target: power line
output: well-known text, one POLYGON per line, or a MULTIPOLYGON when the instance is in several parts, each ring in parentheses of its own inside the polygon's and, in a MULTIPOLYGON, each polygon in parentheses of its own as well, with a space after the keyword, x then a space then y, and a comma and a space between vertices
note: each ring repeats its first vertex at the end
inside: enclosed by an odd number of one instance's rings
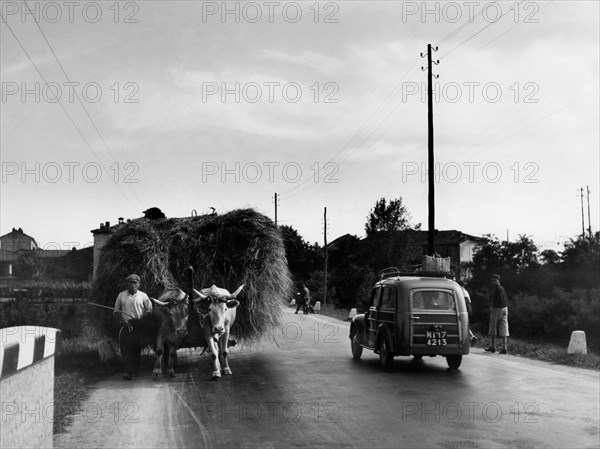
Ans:
MULTIPOLYGON (((78 94, 76 89, 72 89, 76 97, 80 104, 107 151, 114 163, 118 163, 110 150, 106 142, 91 116, 88 110, 78 94)), ((68 82, 73 85, 61 62, 55 52, 47 37, 43 31, 38 20, 33 20, 42 35, 51 52, 68 82)), ((140 205, 142 205, 142 203, 133 189, 130 184, 127 184, 131 192, 140 205)), ((30 14, 33 14, 26 0, 24 0, 25 5, 30 14)))
MULTIPOLYGON (((328 162, 336 164, 338 169, 337 174, 343 173, 343 169, 339 168, 362 146, 370 139, 389 118, 402 104, 408 107, 401 99, 386 116, 382 118, 381 115, 385 113, 384 110, 387 105, 393 104, 394 98, 400 94, 397 92, 399 85, 403 89, 402 83, 406 80, 407 75, 409 79, 413 77, 415 73, 409 74, 418 61, 417 59, 409 68, 405 74, 390 91, 382 102, 371 114, 359 129, 342 147, 328 162), (334 160, 349 148, 353 148, 337 162, 334 160)), ((285 192, 286 198, 292 198, 296 196, 301 192, 298 189, 308 182, 310 177, 294 187, 285 192), (286 195, 292 193, 291 197, 286 195)), ((418 69, 412 71, 417 73, 418 69)))
MULTIPOLYGON (((398 95, 397 89, 402 83, 416 62, 408 69, 405 75, 387 95, 385 100, 381 103, 354 135, 342 147, 328 162, 332 162, 347 149, 354 140, 363 139, 354 146, 355 147, 338 162, 338 168, 349 159, 351 155, 374 135, 377 131, 398 108, 402 103, 397 104, 378 125, 368 134, 364 137, 368 128, 375 125, 371 122, 385 107, 393 101, 392 98, 398 95)), ((500 21, 501 18, 509 12, 509 8, 495 21, 490 23, 475 33, 448 52, 443 56, 445 57, 472 39, 492 25, 500 21)), ((449 40, 473 22, 474 21, 470 20, 461 25, 455 30, 447 35, 439 41, 440 44, 449 40)), ((284 195, 299 189, 311 179, 307 179, 285 192, 284 195)), ((483 9, 473 16, 473 20, 483 14, 483 9)), ((526 0, 521 0, 515 7, 519 6, 526 0)), ((502 34, 503 35, 515 28, 513 27, 502 34)), ((338 170, 338 175, 343 170, 338 170)))
MULTIPOLYGON (((96 158, 102 167, 107 170, 104 164, 89 142, 86 138, 81 130, 57 96, 57 102, 73 126, 74 126, 78 133, 84 141, 89 149, 96 158)), ((19 45, 45 84, 49 84, 43 75, 19 39, 2 14, 0 12, 0 16, 19 45)), ((120 192, 129 203, 134 210, 136 208, 129 199, 123 192, 118 183, 114 184, 120 192)))
MULTIPOLYGON (((354 146, 354 148, 337 163, 338 167, 346 161, 381 125, 382 121, 364 140, 363 137, 374 124, 378 122, 377 117, 393 99, 397 94, 398 87, 402 87, 402 83, 419 60, 415 60, 411 66, 407 70, 405 74, 388 93, 385 98, 373 112, 369 116, 358 129, 342 146, 328 161, 328 163, 336 163, 335 159, 339 157, 346 151, 354 146)), ((284 195, 294 192, 311 180, 308 178, 287 191, 283 192, 284 195)), ((395 111, 396 107, 392 112, 395 111)), ((386 118, 389 117, 390 113, 386 118)))
MULTIPOLYGON (((452 49, 443 56, 439 58, 442 59, 444 58, 456 50, 488 28, 496 23, 498 23, 504 15, 506 15, 511 8, 509 8, 504 12, 502 13, 498 19, 489 23, 481 29, 472 35, 462 42, 457 46, 452 49)), ((525 1, 526 0, 521 0, 518 4, 518 6, 525 1)), ((483 13, 483 8, 482 11, 483 13)))

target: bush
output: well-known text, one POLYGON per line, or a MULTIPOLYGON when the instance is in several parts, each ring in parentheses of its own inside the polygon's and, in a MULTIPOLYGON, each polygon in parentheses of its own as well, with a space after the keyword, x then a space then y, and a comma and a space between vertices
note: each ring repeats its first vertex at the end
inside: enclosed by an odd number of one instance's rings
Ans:
MULTIPOLYGON (((598 316, 600 316, 600 289, 575 289, 568 291, 555 287, 550 295, 539 295, 519 293, 511 297, 509 301, 509 325, 511 335, 526 338, 541 338, 547 341, 562 344, 569 341, 570 335, 573 330, 585 330, 589 347, 594 348, 600 348, 599 340, 600 334, 598 327, 598 316)), ((472 295, 474 308, 473 323, 479 326, 482 331, 486 332, 490 309, 487 298, 478 292, 472 295)))

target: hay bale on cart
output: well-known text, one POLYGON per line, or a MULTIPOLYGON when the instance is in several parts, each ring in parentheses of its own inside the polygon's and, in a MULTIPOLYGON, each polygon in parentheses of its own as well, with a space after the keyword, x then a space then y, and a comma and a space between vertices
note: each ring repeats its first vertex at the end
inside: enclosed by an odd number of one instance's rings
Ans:
MULTIPOLYGON (((267 217, 251 209, 240 209, 221 215, 207 215, 194 217, 151 220, 143 218, 133 220, 117 229, 103 248, 99 259, 98 274, 92 289, 92 301, 112 307, 119 292, 125 288, 123 281, 128 274, 135 273, 141 277, 141 290, 156 298, 167 288, 179 287, 187 291, 187 266, 194 267, 193 285, 197 290, 214 284, 233 292, 240 284, 245 284, 240 300, 236 319, 231 334, 240 340, 251 343, 278 324, 281 311, 280 307, 290 295, 292 282, 287 263, 282 237, 276 225, 267 217)), ((188 325, 190 334, 181 347, 202 346, 203 338, 191 319, 188 325)), ((116 327, 110 312, 98 312, 106 332, 115 335, 116 327)))

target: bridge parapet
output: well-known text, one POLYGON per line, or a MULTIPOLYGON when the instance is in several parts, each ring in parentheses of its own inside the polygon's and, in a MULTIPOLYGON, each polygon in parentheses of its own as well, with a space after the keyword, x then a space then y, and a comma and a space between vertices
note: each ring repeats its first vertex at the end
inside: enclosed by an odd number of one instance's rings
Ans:
POLYGON ((39 448, 53 448, 54 390, 54 356, 60 339, 60 330, 52 328, 33 326, 18 326, 0 330, 0 408, 1 417, 0 448, 24 447, 39 448))

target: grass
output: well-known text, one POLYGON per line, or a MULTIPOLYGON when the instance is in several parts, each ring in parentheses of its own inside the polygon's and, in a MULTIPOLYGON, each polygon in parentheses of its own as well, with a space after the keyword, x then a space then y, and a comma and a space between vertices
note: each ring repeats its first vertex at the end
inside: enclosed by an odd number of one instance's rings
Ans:
MULTIPOLYGON (((519 338, 509 337, 507 345, 509 354, 538 360, 552 363, 590 369, 600 370, 600 356, 593 352, 588 347, 588 354, 584 355, 580 354, 567 354, 567 348, 556 344, 545 342, 535 341, 531 341, 519 338)), ((486 348, 491 342, 489 337, 477 335, 478 338, 477 347, 486 348)), ((496 343, 498 347, 498 340, 496 343)))
POLYGON ((324 307, 322 306, 320 311, 318 311, 319 314, 338 319, 342 321, 346 321, 349 315, 349 311, 345 309, 339 309, 333 305, 329 304, 324 307))
MULTIPOLYGON (((539 341, 533 341, 512 337, 508 339, 508 348, 509 354, 552 363, 576 367, 596 370, 600 370, 600 356, 588 347, 588 355, 576 354, 567 354, 567 348, 556 344, 539 341)), ((319 314, 346 321, 349 313, 348 309, 339 309, 332 305, 328 305, 320 310, 319 314)), ((476 332, 475 333, 478 339, 476 346, 482 348, 488 347, 491 339, 476 332)))

